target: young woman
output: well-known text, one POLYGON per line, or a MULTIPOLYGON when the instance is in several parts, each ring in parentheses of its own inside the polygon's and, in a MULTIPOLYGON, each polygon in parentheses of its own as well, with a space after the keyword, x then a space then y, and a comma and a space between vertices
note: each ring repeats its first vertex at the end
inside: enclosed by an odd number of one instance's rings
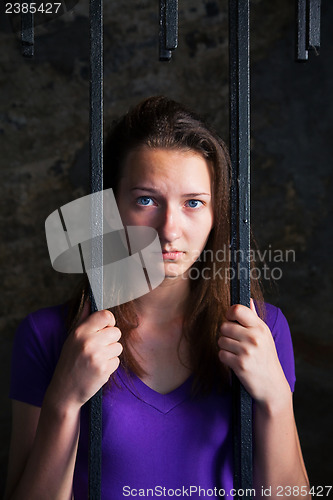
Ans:
POLYGON ((40 310, 29 315, 19 327, 14 344, 11 395, 13 402, 13 428, 6 499, 87 499, 88 424, 86 403, 103 385, 102 500, 113 500, 137 496, 176 496, 198 498, 205 496, 233 496, 230 371, 234 371, 254 399, 254 483, 257 497, 282 495, 309 498, 307 478, 293 414, 292 392, 295 380, 293 355, 289 328, 280 310, 263 302, 258 283, 253 279, 251 308, 238 305, 230 307, 229 286, 229 259, 217 258, 218 250, 229 248, 229 204, 230 172, 228 154, 224 143, 195 115, 176 102, 158 96, 142 101, 113 127, 106 144, 104 189, 113 188, 124 225, 152 226, 158 233, 163 253, 165 279, 156 289, 132 302, 89 315, 87 285, 74 303, 40 310))

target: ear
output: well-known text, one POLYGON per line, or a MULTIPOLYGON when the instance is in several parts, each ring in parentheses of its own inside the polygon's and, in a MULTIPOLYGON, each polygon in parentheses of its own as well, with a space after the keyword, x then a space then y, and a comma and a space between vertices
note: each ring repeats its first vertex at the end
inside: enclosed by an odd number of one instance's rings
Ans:
POLYGON ((250 302, 250 309, 254 312, 256 316, 258 316, 254 303, 253 299, 251 297, 250 302))

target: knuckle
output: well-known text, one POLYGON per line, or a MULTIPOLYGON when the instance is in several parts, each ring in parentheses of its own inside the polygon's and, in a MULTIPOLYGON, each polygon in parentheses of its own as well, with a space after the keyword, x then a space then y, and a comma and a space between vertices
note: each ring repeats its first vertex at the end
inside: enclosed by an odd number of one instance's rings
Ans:
POLYGON ((253 351, 253 346, 251 345, 246 344, 241 346, 241 356, 243 360, 244 363, 246 363, 249 358, 251 358, 253 351))
POLYGON ((77 326, 77 327, 73 332, 73 334, 72 334, 75 341, 76 341, 80 340, 83 334, 84 330, 84 328, 81 323, 81 325, 77 326))
POLYGON ((223 322, 220 328, 220 331, 223 333, 225 333, 228 327, 228 323, 226 322, 227 321, 223 322))
POLYGON ((103 370, 103 367, 100 361, 100 357, 98 353, 95 351, 90 350, 88 354, 88 358, 90 366, 91 366, 98 371, 103 370))
POLYGON ((113 316, 111 312, 106 309, 104 309, 98 312, 99 316, 103 322, 109 322, 113 316))
POLYGON ((86 341, 84 342, 82 342, 80 346, 80 351, 85 357, 89 358, 91 357, 93 353, 92 351, 90 342, 86 341))
POLYGON ((220 349, 218 353, 219 356, 222 361, 225 357, 225 351, 222 349, 220 349))
POLYGON ((240 304, 235 304, 233 307, 232 305, 233 313, 237 316, 241 313, 243 306, 240 304))
POLYGON ((243 358, 245 357, 240 357, 238 360, 238 368, 240 372, 245 372, 246 370, 246 368, 247 364, 245 359, 243 358))
POLYGON ((253 334, 249 336, 249 341, 252 346, 258 347, 259 343, 259 340, 257 336, 253 334))

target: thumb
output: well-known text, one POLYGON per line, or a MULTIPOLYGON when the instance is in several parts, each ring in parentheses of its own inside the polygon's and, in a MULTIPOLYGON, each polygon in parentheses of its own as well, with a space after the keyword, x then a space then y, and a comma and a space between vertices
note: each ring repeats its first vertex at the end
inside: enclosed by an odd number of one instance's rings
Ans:
POLYGON ((254 312, 256 316, 258 316, 255 306, 254 302, 252 298, 250 298, 250 309, 254 312))

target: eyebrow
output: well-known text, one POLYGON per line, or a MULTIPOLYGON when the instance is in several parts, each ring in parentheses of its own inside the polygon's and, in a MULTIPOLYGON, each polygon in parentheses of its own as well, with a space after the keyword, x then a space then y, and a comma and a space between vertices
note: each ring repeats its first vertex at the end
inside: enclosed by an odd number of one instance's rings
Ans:
MULTIPOLYGON (((148 192, 154 194, 159 194, 159 191, 153 188, 150 188, 142 186, 138 186, 133 188, 132 187, 131 191, 139 190, 148 192)), ((211 194, 203 192, 199 192, 201 193, 189 193, 183 194, 180 196, 187 197, 195 197, 204 195, 207 196, 211 197, 211 194)))

